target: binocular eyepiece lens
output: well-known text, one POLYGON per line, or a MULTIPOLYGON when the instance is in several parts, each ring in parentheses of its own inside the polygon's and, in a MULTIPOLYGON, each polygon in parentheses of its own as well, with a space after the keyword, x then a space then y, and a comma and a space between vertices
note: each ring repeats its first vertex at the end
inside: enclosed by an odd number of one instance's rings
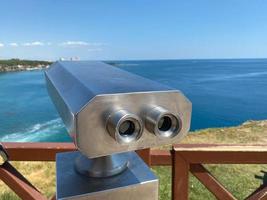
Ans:
POLYGON ((130 136, 133 134, 134 134, 135 130, 135 126, 133 122, 129 120, 124 121, 120 126, 119 129, 119 133, 120 135, 125 137, 130 136))
POLYGON ((179 117, 171 113, 165 109, 161 107, 154 107, 147 113, 146 118, 146 128, 152 133, 153 133, 158 136, 164 138, 171 138, 177 136, 180 131, 182 127, 181 125, 181 121, 179 117))
POLYGON ((168 131, 172 126, 172 121, 170 117, 166 116, 165 116, 161 118, 160 119, 158 123, 158 129, 161 131, 168 131))
POLYGON ((125 144, 130 143, 136 141, 141 137, 143 130, 143 126, 141 120, 135 115, 124 110, 120 110, 110 115, 107 122, 107 129, 110 135, 118 142, 122 144, 125 144))
POLYGON ((159 120, 157 124, 158 124, 157 130, 155 131, 157 135, 161 136, 162 137, 166 137, 171 138, 177 135, 179 132, 181 128, 181 123, 179 119, 175 115, 171 114, 167 114, 167 115, 162 116, 159 120))
MULTIPOLYGON (((142 122, 139 117, 125 110, 120 110, 112 113, 108 118, 106 126, 109 133, 118 143, 123 144, 128 144, 136 141, 141 137, 143 130, 143 126, 142 122)), ((172 138, 176 136, 180 131, 182 127, 182 123, 180 118, 176 115, 161 107, 157 106, 158 107, 153 107, 148 110, 145 115, 145 122, 146 128, 149 132, 153 133, 157 136, 163 138, 172 138)))

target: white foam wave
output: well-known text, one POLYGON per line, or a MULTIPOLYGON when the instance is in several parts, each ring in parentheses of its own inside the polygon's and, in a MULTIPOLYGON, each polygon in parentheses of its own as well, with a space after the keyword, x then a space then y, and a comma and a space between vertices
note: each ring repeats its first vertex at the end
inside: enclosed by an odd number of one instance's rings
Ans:
POLYGON ((126 66, 124 67, 129 66, 139 66, 139 64, 135 63, 116 63, 116 66, 122 67, 126 66))
POLYGON ((254 77, 267 75, 267 72, 251 72, 253 73, 237 74, 232 75, 220 76, 216 77, 208 78, 201 79, 201 81, 210 81, 225 80, 233 79, 238 78, 245 78, 254 77))
POLYGON ((62 129, 64 126, 60 118, 58 118, 46 122, 44 123, 39 123, 32 126, 22 132, 16 132, 6 135, 2 136, 0 139, 0 141, 5 142, 35 142, 44 141, 54 136, 51 135, 54 134, 58 134, 58 130, 62 130, 62 129))

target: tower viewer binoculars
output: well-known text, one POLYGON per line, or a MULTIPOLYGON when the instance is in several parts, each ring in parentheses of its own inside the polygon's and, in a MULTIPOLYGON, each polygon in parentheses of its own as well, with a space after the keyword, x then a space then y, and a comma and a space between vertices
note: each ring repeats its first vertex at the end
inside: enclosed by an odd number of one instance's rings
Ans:
POLYGON ((141 149, 177 143, 187 134, 190 128, 191 114, 192 107, 191 103, 180 91, 123 70, 102 62, 84 61, 62 61, 52 64, 45 74, 48 92, 51 98, 79 152, 65 153, 57 155, 57 199, 86 199, 93 200, 97 199, 124 200, 123 194, 133 196, 129 199, 148 200, 154 200, 158 198, 158 180, 145 164, 133 151, 141 149))
POLYGON ((48 91, 61 117, 67 128, 70 135, 80 151, 90 158, 98 157, 112 154, 122 152, 169 144, 177 142, 185 136, 189 129, 191 116, 191 102, 179 91, 158 83, 125 71, 110 65, 101 62, 79 61, 61 61, 53 64, 45 73, 47 82, 48 91))

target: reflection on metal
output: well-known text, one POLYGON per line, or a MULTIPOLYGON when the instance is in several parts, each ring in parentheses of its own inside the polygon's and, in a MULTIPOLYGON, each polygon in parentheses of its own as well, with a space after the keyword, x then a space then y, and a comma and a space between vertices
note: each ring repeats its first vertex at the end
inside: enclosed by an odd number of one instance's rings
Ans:
POLYGON ((80 153, 78 152, 74 152, 70 153, 63 153, 57 154, 56 163, 56 176, 57 182, 56 187, 57 195, 57 199, 85 200, 124 200, 128 199, 133 200, 158 200, 158 178, 154 175, 143 161, 139 157, 136 153, 132 152, 125 153, 121 153, 120 156, 124 158, 129 160, 129 164, 126 170, 119 174, 118 175, 106 178, 95 178, 81 175, 76 173, 74 169, 74 164, 73 160, 79 159, 80 153))
POLYGON ((179 91, 168 87, 101 62, 73 61, 55 62, 45 73, 48 91, 79 152, 62 153, 57 155, 57 199, 81 199, 96 200, 100 199, 119 200, 129 199, 134 200, 158 200, 158 180, 141 159, 135 153, 130 151, 175 143, 179 142, 189 131, 191 116, 191 102, 179 91))
POLYGON ((149 131, 157 136, 164 138, 172 138, 179 134, 179 131, 180 133, 182 127, 182 123, 180 117, 161 107, 153 107, 146 115, 146 126, 149 131))
POLYGON ((116 141, 122 144, 130 143, 136 141, 141 137, 143 130, 143 125, 141 120, 139 117, 124 110, 120 110, 111 114, 109 117, 107 121, 107 125, 106 126, 109 133, 116 141))
POLYGON ((123 172, 125 169, 126 171, 129 162, 127 157, 123 157, 119 155, 115 154, 113 155, 105 156, 92 159, 88 159, 85 155, 80 155, 75 161, 75 169, 81 174, 86 175, 90 177, 108 177, 116 175, 123 172))
MULTIPOLYGON (((191 111, 191 102, 179 91, 174 89, 142 77, 132 74, 120 69, 101 62, 79 61, 64 61, 54 63, 45 73, 48 91, 62 119, 79 150, 88 157, 93 158, 112 154, 122 152, 170 144, 179 142, 187 133, 190 127, 191 111), (153 113, 154 107, 161 108, 173 124, 170 131, 157 131, 152 133, 145 127, 146 113, 153 113), (132 134, 119 134, 119 127, 125 121, 127 121, 132 134), (120 115, 124 111, 125 115, 120 115), (123 119, 118 119, 118 115, 123 119)), ((158 113, 159 117, 164 114, 158 113)))

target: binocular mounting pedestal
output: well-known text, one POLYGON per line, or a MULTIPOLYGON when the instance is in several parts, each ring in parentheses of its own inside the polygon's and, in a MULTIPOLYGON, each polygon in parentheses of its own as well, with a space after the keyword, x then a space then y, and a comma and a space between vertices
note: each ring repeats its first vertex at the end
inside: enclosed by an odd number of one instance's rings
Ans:
POLYGON ((125 169, 126 171, 129 162, 127 158, 118 154, 114 154, 116 155, 111 155, 90 159, 87 157, 83 155, 81 155, 77 158, 76 159, 75 164, 75 168, 80 174, 89 176, 90 177, 103 178, 113 176, 123 172, 125 169))
POLYGON ((82 155, 78 150, 74 152, 58 153, 56 159, 56 194, 57 199, 85 200, 100 200, 104 199, 113 200, 123 200, 127 199, 134 200, 158 200, 158 179, 140 157, 134 152, 121 153, 100 158, 89 159, 82 155))

